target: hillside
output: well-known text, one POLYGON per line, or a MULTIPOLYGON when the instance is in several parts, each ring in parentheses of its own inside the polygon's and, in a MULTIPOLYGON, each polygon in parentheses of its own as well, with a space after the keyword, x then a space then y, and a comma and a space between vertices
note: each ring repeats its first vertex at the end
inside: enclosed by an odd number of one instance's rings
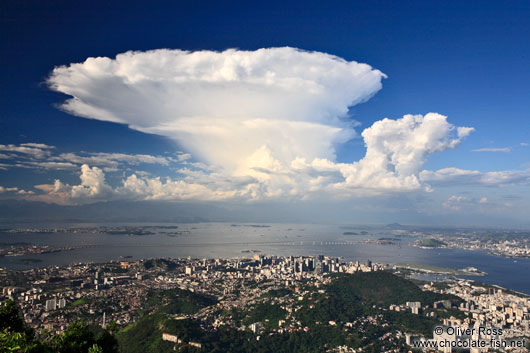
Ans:
MULTIPOLYGON (((376 272, 363 272, 352 275, 338 275, 336 279, 331 283, 327 289, 328 293, 337 298, 345 298, 361 300, 367 304, 378 304, 386 307, 392 304, 403 304, 409 301, 418 301, 424 304, 431 304, 435 301, 443 300, 449 297, 431 292, 422 291, 417 285, 408 280, 385 271, 378 271, 376 272)), ((459 300, 455 297, 450 299, 459 300)))

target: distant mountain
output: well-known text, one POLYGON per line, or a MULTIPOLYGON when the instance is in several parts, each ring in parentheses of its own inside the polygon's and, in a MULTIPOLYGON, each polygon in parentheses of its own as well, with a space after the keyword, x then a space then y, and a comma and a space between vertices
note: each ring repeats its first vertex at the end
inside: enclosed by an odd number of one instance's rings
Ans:
POLYGON ((37 222, 139 222, 202 222, 219 219, 224 216, 228 216, 226 211, 213 205, 186 203, 151 201, 140 201, 136 202, 122 201, 101 202, 87 205, 69 206, 26 201, 4 200, 0 202, 0 223, 37 222))
POLYGON ((409 226, 405 226, 398 223, 390 223, 392 224, 388 224, 384 227, 391 229, 398 230, 403 230, 411 228, 409 226))
POLYGON ((154 201, 117 201, 101 202, 83 205, 61 205, 27 201, 13 200, 0 200, 0 224, 4 224, 5 229, 9 223, 32 223, 57 222, 86 223, 109 222, 162 222, 183 223, 206 222, 263 223, 286 222, 303 222, 330 221, 334 215, 332 211, 325 213, 318 208, 306 207, 293 207, 288 203, 269 204, 269 203, 260 204, 242 203, 238 204, 223 202, 198 202, 154 201))
POLYGON ((182 223, 205 222, 264 223, 288 223, 339 222, 352 217, 348 209, 344 207, 335 208, 307 203, 274 203, 270 202, 256 203, 211 202, 163 201, 159 200, 147 201, 117 201, 101 202, 85 205, 69 206, 17 200, 0 200, 0 224, 16 223, 71 222, 86 223, 109 222, 167 222, 182 223))

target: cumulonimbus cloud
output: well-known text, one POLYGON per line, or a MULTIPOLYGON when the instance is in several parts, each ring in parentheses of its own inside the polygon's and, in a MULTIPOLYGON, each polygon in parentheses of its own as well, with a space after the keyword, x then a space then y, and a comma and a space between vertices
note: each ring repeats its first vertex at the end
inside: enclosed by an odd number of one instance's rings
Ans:
POLYGON ((57 181, 52 185, 38 186, 49 196, 77 202, 105 198, 166 199, 203 199, 210 200, 236 198, 253 200, 290 197, 303 198, 321 192, 344 195, 428 189, 419 176, 427 155, 456 147, 473 129, 451 125, 445 116, 434 113, 378 121, 361 133, 366 147, 366 157, 351 163, 335 163, 335 145, 347 141, 355 135, 354 124, 347 116, 349 107, 370 99, 382 86, 383 73, 367 65, 319 52, 310 52, 287 47, 245 51, 232 49, 221 52, 208 51, 156 50, 144 52, 126 52, 113 59, 104 57, 89 58, 83 62, 55 68, 47 82, 52 89, 70 96, 60 107, 75 116, 127 124, 132 129, 166 136, 176 141, 204 166, 198 169, 179 169, 180 179, 160 179, 131 175, 114 189, 106 185, 103 170, 82 166, 81 185, 69 186, 57 181))
POLYGON ((232 49, 221 52, 209 51, 156 50, 144 52, 128 52, 117 55, 115 59, 103 57, 89 58, 84 62, 55 68, 47 82, 53 90, 72 96, 61 105, 62 109, 77 116, 126 124, 133 129, 169 137, 177 141, 196 158, 209 164, 220 166, 230 173, 246 173, 248 158, 264 146, 282 163, 287 163, 296 158, 334 158, 334 144, 344 142, 355 134, 350 121, 344 119, 350 106, 366 101, 382 88, 381 80, 385 75, 367 65, 319 52, 311 52, 285 47, 245 51, 232 49))

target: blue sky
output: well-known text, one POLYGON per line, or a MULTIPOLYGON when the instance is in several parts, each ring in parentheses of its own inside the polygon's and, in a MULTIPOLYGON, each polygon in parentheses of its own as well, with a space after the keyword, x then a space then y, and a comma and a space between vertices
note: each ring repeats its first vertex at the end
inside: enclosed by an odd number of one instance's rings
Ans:
MULTIPOLYGON (((530 107, 530 4, 525 1, 493 2, 424 1, 292 2, 157 2, 148 6, 142 2, 93 2, 82 4, 60 1, 49 2, 2 2, 1 38, 2 84, 0 126, 0 143, 3 147, 0 174, 1 198, 76 204, 121 199, 155 199, 238 203, 283 202, 306 202, 316 207, 335 199, 342 209, 345 203, 369 205, 372 221, 391 215, 420 223, 433 222, 441 218, 463 224, 478 224, 530 226, 523 208, 530 207, 530 126, 528 114, 530 107), (251 54, 260 48, 287 47, 326 53, 345 60, 365 63, 385 74, 381 89, 374 88, 365 94, 366 102, 352 105, 338 123, 316 119, 326 127, 345 128, 346 121, 354 125, 355 137, 331 139, 335 153, 329 156, 323 149, 307 155, 303 169, 312 177, 298 175, 293 181, 271 176, 274 163, 247 166, 248 172, 237 162, 214 163, 220 155, 198 152, 199 147, 177 135, 162 133, 154 126, 148 126, 150 134, 99 117, 83 118, 80 110, 67 113, 58 108, 69 96, 51 89, 47 81, 55 67, 83 62, 90 57, 114 57, 129 50, 144 51, 165 48, 192 51, 205 50, 221 52, 232 47, 251 54), (359 134, 385 117, 395 120, 409 114, 426 116, 430 111, 444 115, 451 127, 473 127, 474 131, 437 151, 422 153, 420 165, 410 175, 418 177, 418 184, 405 182, 407 175, 399 175, 396 186, 360 182, 367 167, 340 166, 357 162, 365 158, 367 142, 359 134), (156 177, 172 178, 172 191, 145 191, 156 177), (137 183, 133 198, 122 183, 133 174, 146 182, 139 193, 137 183), (312 162, 312 157, 328 159, 334 164, 325 168, 312 162), (22 153, 20 147, 44 149, 43 155, 22 153), (194 191, 180 190, 179 180, 186 180, 194 191), (34 185, 53 185, 58 178, 63 187, 53 189, 34 185), (435 173, 446 168, 458 168, 458 172, 435 173), (92 178, 100 180, 104 174, 105 184, 93 184, 92 178), (197 190, 206 186, 210 197, 197 190), (343 183, 347 173, 355 181, 343 183), (293 184, 308 185, 293 191, 293 184), (253 191, 242 196, 242 188, 253 191), (79 183, 84 174, 88 184, 79 183), (44 144, 53 148, 23 144, 44 144)), ((257 160, 273 159, 289 170, 275 168, 274 174, 293 173, 291 160, 278 156, 280 140, 270 139, 264 134, 257 137, 269 141, 269 152, 247 152, 257 160)), ((352 95, 358 94, 360 87, 343 88, 329 84, 330 97, 349 89, 352 95)), ((320 57, 289 53, 311 64, 320 57)), ((355 207, 351 205, 353 222, 357 220, 355 207)), ((301 147, 313 145, 311 141, 299 142, 301 147)), ((90 81, 87 90, 97 82, 90 81)))

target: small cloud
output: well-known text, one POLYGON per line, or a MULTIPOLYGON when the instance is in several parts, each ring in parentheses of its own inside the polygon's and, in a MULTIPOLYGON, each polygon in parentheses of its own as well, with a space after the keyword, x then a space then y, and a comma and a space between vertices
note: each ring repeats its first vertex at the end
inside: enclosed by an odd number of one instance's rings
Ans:
POLYGON ((19 146, 34 148, 45 149, 54 149, 55 147, 56 146, 52 146, 40 143, 24 143, 19 146))
POLYGON ((442 207, 456 211, 460 210, 462 206, 462 203, 466 203, 470 200, 468 197, 462 196, 452 195, 452 196, 448 198, 448 200, 442 203, 442 207))
POLYGON ((501 171, 483 172, 476 170, 465 170, 457 168, 445 168, 435 171, 423 170, 420 174, 420 180, 431 185, 443 185, 447 186, 462 185, 485 186, 498 187, 508 185, 526 185, 530 184, 530 169, 522 170, 511 170, 501 171))
POLYGON ((0 193, 13 192, 17 192, 19 189, 16 187, 4 187, 0 186, 0 193))
POLYGON ((479 201, 479 203, 483 204, 488 203, 488 198, 486 197, 482 197, 479 201))
POLYGON ((15 145, 11 144, 5 145, 0 144, 0 151, 8 152, 12 152, 28 156, 29 157, 40 159, 44 158, 50 155, 49 149, 54 147, 42 144, 26 143, 28 144, 15 145), (39 146, 41 147, 32 147, 35 145, 39 146))
POLYGON ((34 191, 28 190, 30 191, 24 190, 19 190, 18 189, 17 194, 22 195, 33 195, 34 193, 34 191))
POLYGON ((457 136, 461 138, 466 137, 472 132, 475 130, 474 128, 470 127, 458 127, 457 130, 457 136))
POLYGON ((177 160, 180 161, 185 161, 191 158, 191 155, 187 153, 179 153, 181 154, 177 154, 177 160))
POLYGON ((31 162, 25 162, 23 166, 29 168, 34 168, 52 170, 73 170, 77 169, 77 165, 67 162, 35 162, 29 161, 31 162))
POLYGON ((526 142, 522 142, 521 141, 520 146, 524 147, 528 147, 530 144, 526 142))
POLYGON ((498 152, 507 153, 511 152, 511 148, 509 147, 504 147, 502 148, 485 148, 473 149, 472 152, 498 152))

